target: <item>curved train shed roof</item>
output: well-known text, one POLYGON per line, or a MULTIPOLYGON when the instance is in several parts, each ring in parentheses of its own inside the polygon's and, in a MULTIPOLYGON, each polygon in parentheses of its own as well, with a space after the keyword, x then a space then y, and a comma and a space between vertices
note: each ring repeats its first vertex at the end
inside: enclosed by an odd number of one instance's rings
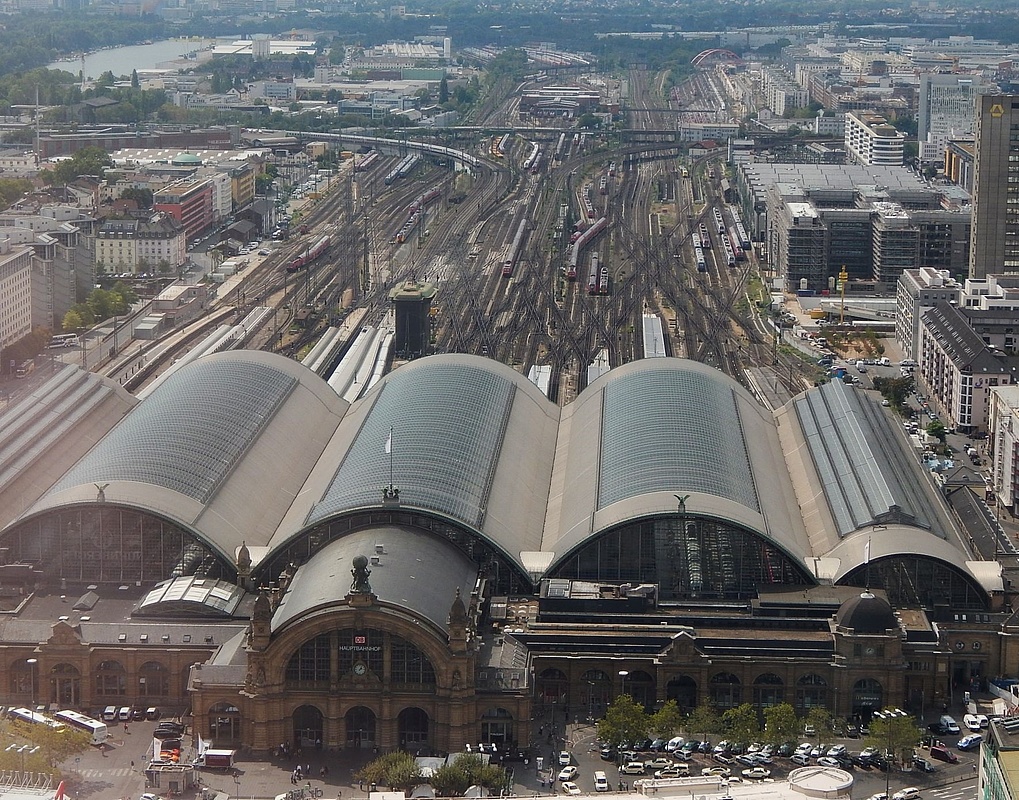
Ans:
POLYGON ((344 516, 384 507, 383 489, 398 487, 400 508, 434 515, 485 539, 525 574, 539 575, 607 531, 635 521, 683 512, 729 522, 773 544, 802 565, 829 555, 840 562, 829 570, 844 575, 859 564, 859 546, 838 546, 853 533, 884 523, 910 532, 915 542, 940 541, 926 552, 959 564, 966 554, 926 480, 909 480, 906 447, 893 433, 881 408, 838 384, 808 391, 774 415, 741 386, 712 367, 676 358, 647 359, 626 364, 599 377, 572 403, 561 410, 518 372, 490 359, 460 355, 433 356, 410 363, 385 376, 365 397, 349 407, 315 374, 288 358, 252 351, 234 351, 203 358, 174 373, 57 481, 28 514, 101 499, 145 510, 179 522, 230 561, 245 540, 257 565, 312 528, 344 516))

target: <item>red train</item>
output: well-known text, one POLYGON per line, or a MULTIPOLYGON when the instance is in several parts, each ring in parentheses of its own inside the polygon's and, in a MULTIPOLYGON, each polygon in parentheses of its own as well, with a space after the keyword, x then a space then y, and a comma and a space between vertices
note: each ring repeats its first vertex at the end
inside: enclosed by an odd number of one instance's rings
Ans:
POLYGON ((330 245, 330 237, 327 235, 321 237, 310 247, 302 251, 293 259, 287 265, 285 270, 289 273, 293 273, 305 268, 312 262, 318 258, 326 252, 330 245))

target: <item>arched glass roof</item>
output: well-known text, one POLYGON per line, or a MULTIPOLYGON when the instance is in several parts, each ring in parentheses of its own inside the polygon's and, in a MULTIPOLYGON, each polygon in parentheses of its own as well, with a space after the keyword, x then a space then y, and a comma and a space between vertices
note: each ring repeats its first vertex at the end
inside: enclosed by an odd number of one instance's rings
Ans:
POLYGON ((660 369, 648 369, 614 378, 605 387, 597 508, 643 494, 675 488, 720 496, 757 511, 760 507, 733 389, 720 380, 707 380, 702 372, 676 368, 678 363, 671 361, 660 369))
POLYGON ((264 363, 222 360, 200 360, 170 377, 152 396, 138 406, 50 490, 50 494, 83 484, 118 481, 146 482, 184 495, 205 504, 298 382, 294 376, 264 363))
POLYGON ((307 524, 315 524, 335 513, 381 503, 383 489, 391 484, 401 489, 401 504, 433 510, 481 529, 516 386, 506 377, 469 363, 438 362, 430 363, 427 369, 407 369, 395 372, 378 393, 373 406, 335 474, 322 500, 313 508, 307 524))

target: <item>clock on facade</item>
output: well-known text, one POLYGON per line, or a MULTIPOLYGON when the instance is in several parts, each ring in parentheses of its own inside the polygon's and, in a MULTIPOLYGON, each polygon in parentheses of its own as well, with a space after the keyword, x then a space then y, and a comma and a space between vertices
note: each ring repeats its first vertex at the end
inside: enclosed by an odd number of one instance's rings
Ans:
POLYGON ((876 652, 876 647, 870 646, 865 648, 865 655, 869 657, 873 657, 876 652))
POLYGON ((354 665, 353 670, 355 675, 362 676, 366 674, 367 668, 365 664, 361 662, 359 662, 354 665))

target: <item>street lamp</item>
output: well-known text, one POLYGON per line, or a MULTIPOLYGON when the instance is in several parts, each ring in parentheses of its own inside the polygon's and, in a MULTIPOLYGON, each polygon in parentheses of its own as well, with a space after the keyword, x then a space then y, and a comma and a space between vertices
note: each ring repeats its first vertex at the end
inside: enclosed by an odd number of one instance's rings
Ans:
POLYGON ((38 745, 34 746, 26 744, 20 745, 13 743, 4 748, 6 752, 16 752, 21 754, 21 771, 22 777, 24 777, 25 771, 25 762, 26 754, 34 754, 41 748, 38 745))
POLYGON ((618 674, 621 679, 621 694, 626 695, 625 686, 625 680, 629 674, 629 670, 619 670, 618 674))
POLYGON ((36 666, 39 661, 35 658, 30 658, 25 662, 29 665, 30 677, 30 694, 32 711, 35 707, 34 677, 36 666))

